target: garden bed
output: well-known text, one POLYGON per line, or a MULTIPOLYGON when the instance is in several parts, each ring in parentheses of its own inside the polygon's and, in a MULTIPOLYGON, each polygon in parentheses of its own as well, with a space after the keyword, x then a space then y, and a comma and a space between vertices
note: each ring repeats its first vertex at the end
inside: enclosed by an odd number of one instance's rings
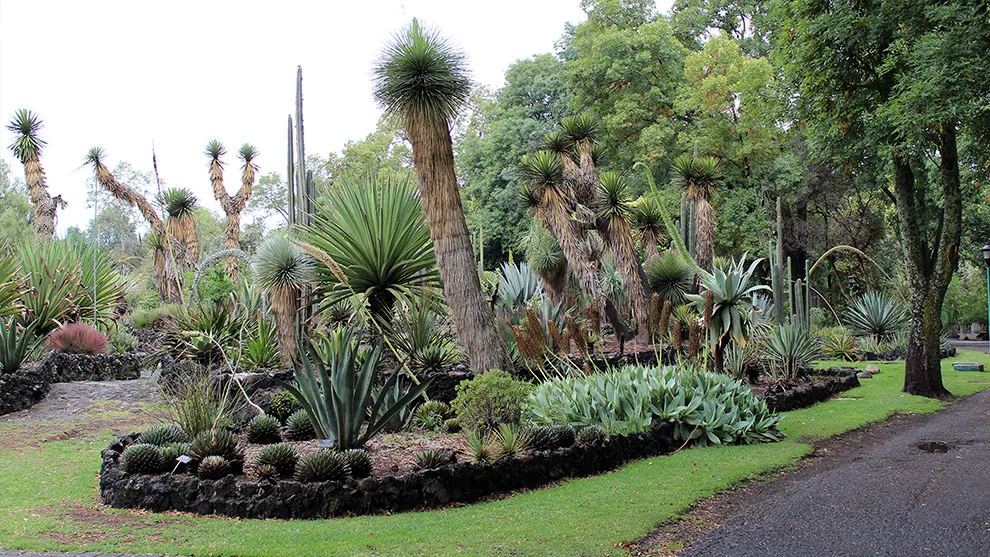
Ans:
POLYGON ((50 377, 52 383, 80 381, 125 380, 140 378, 142 355, 137 353, 117 354, 72 354, 59 351, 51 351, 44 356, 38 365, 39 369, 50 377))
POLYGON ((768 406, 773 412, 783 412, 811 406, 829 399, 839 393, 860 386, 857 375, 858 369, 850 367, 835 367, 822 370, 812 370, 810 374, 801 376, 796 385, 781 392, 768 391, 754 387, 754 391, 762 395, 768 406))
POLYGON ((42 370, 40 365, 36 364, 24 367, 13 373, 0 373, 0 415, 11 413, 29 408, 41 401, 47 396, 51 388, 51 375, 42 370))
POLYGON ((437 468, 356 480, 307 483, 292 480, 262 481, 230 475, 218 480, 205 480, 187 474, 145 475, 123 473, 118 462, 121 452, 136 440, 136 435, 123 436, 102 453, 103 459, 100 475, 100 491, 104 504, 116 508, 139 508, 159 512, 171 510, 201 514, 214 514, 243 518, 326 518, 334 516, 435 508, 457 503, 466 503, 524 488, 536 488, 565 478, 594 475, 613 469, 630 460, 670 453, 678 447, 674 442, 672 424, 664 423, 644 433, 611 436, 603 440, 547 451, 539 451, 483 463, 468 462, 451 464, 437 468))

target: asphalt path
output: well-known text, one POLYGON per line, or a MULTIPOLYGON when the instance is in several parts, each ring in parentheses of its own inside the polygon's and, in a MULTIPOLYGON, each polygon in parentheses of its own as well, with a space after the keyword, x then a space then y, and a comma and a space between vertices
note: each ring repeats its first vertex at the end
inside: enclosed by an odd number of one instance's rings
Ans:
POLYGON ((863 435, 824 458, 765 486, 727 516, 723 524, 698 538, 680 555, 689 556, 760 556, 887 555, 990 556, 990 391, 983 391, 933 415, 909 417, 888 429, 872 434, 863 435), (941 442, 948 446, 947 452, 930 452, 918 447, 923 444, 929 449, 942 450, 941 442))

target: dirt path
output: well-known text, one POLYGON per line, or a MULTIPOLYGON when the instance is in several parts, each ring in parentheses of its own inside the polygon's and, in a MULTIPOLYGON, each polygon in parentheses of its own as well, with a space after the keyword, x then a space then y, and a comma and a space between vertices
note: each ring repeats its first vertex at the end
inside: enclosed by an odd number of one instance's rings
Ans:
POLYGON ((58 383, 52 385, 51 392, 45 400, 26 410, 0 416, 0 424, 19 424, 56 421, 70 421, 84 417, 93 409, 97 407, 105 408, 107 402, 116 403, 113 410, 124 412, 142 410, 146 404, 160 402, 159 389, 156 383, 147 376, 139 379, 123 381, 97 381, 58 383))
POLYGON ((687 547, 680 555, 786 556, 821 555, 990 555, 990 404, 990 390, 968 398, 934 415, 902 417, 830 440, 818 448, 815 457, 770 483, 756 483, 698 504, 691 513, 640 541, 634 553, 641 555, 672 555, 687 547))

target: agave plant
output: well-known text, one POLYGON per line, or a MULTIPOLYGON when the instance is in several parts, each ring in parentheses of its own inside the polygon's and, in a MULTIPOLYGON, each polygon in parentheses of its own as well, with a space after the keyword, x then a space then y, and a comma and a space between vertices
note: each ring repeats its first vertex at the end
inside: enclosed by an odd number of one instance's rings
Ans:
POLYGON ((301 364, 294 370, 297 386, 283 385, 296 398, 310 417, 319 438, 334 440, 336 448, 341 451, 361 447, 389 424, 390 420, 423 393, 431 382, 431 378, 425 379, 396 400, 389 400, 388 394, 399 379, 398 370, 388 373, 377 392, 374 388, 376 369, 382 354, 382 345, 375 347, 360 364, 357 357, 360 341, 349 328, 339 327, 326 337, 328 344, 321 351, 330 355, 328 363, 316 356, 317 348, 311 345, 308 350, 299 347, 301 364))
POLYGON ((9 374, 17 372, 39 344, 41 339, 36 335, 33 324, 26 327, 20 326, 15 319, 9 319, 5 322, 0 321, 0 373, 9 374))
POLYGON ((264 318, 259 318, 251 335, 243 344, 241 358, 241 367, 247 369, 269 368, 278 365, 280 358, 277 341, 277 329, 274 323, 264 318))
POLYGON ((271 236, 260 246, 254 260, 255 271, 258 282, 269 295, 277 329, 279 349, 283 364, 290 367, 295 361, 297 340, 297 315, 300 305, 301 290, 308 283, 313 273, 313 261, 287 238, 279 236, 271 236))
POLYGON ((877 292, 865 294, 854 300, 847 311, 847 321, 856 335, 870 335, 879 344, 904 328, 907 321, 907 315, 902 305, 885 294, 877 292))
POLYGON ((527 301, 541 293, 543 289, 543 282, 530 268, 524 261, 517 264, 503 263, 500 268, 498 291, 498 299, 501 306, 509 308, 517 308, 524 305, 527 301))
POLYGON ((224 303, 203 303, 186 308, 177 315, 172 316, 176 319, 176 330, 172 335, 171 344, 181 356, 190 358, 204 365, 220 364, 233 360, 244 336, 245 319, 236 306, 224 303))
POLYGON ((856 361, 861 357, 862 353, 850 331, 844 327, 822 328, 817 333, 821 343, 821 350, 822 354, 825 358, 837 360, 856 361))
POLYGON ((788 324, 777 327, 766 340, 765 346, 773 364, 777 367, 789 378, 796 378, 800 367, 808 365, 819 356, 819 346, 807 329, 798 324, 788 324))
POLYGON ((665 251, 647 262, 645 266, 645 272, 652 291, 664 300, 669 300, 676 305, 684 303, 687 299, 686 294, 690 291, 693 279, 693 274, 688 264, 684 260, 679 253, 672 251, 665 251))
POLYGON ((381 321, 387 321, 397 300, 409 303, 439 288, 439 278, 429 229, 423 214, 421 201, 410 184, 402 180, 386 180, 382 183, 374 182, 346 181, 332 189, 325 200, 317 204, 312 226, 304 229, 305 248, 316 258, 316 293, 324 309, 355 297, 359 305, 381 321))

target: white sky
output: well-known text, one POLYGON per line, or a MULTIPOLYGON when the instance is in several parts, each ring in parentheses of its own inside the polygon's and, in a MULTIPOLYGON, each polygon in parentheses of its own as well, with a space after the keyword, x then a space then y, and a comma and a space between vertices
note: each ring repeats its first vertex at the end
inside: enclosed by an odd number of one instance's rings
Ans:
MULTIPOLYGON (((44 119, 42 138, 49 142, 42 158, 52 195, 62 194, 70 206, 59 214, 58 231, 88 222, 92 211, 85 209, 85 182, 92 172, 80 166, 89 147, 103 146, 110 169, 123 160, 140 170, 151 169, 151 145, 155 143, 160 173, 169 186, 190 187, 208 208, 219 210, 211 191, 204 148, 209 139, 218 138, 227 146, 227 190, 239 188, 239 162, 233 154, 243 141, 259 148, 261 173, 275 171, 285 175, 287 119, 294 106, 296 66, 303 65, 304 115, 307 153, 325 155, 373 131, 380 113, 372 97, 371 68, 387 38, 414 17, 437 28, 466 52, 475 81, 496 88, 503 84, 504 72, 515 60, 551 51, 566 22, 579 23, 585 16, 578 0, 506 0, 495 2, 404 0, 370 0, 363 2, 173 0, 165 3, 140 1, 0 0, 0 118, 5 126, 18 108, 30 108, 44 119)), ((0 128, 0 154, 21 177, 24 169, 9 151, 10 133, 0 128)), ((673 0, 659 0, 660 8, 667 10, 673 0)))

